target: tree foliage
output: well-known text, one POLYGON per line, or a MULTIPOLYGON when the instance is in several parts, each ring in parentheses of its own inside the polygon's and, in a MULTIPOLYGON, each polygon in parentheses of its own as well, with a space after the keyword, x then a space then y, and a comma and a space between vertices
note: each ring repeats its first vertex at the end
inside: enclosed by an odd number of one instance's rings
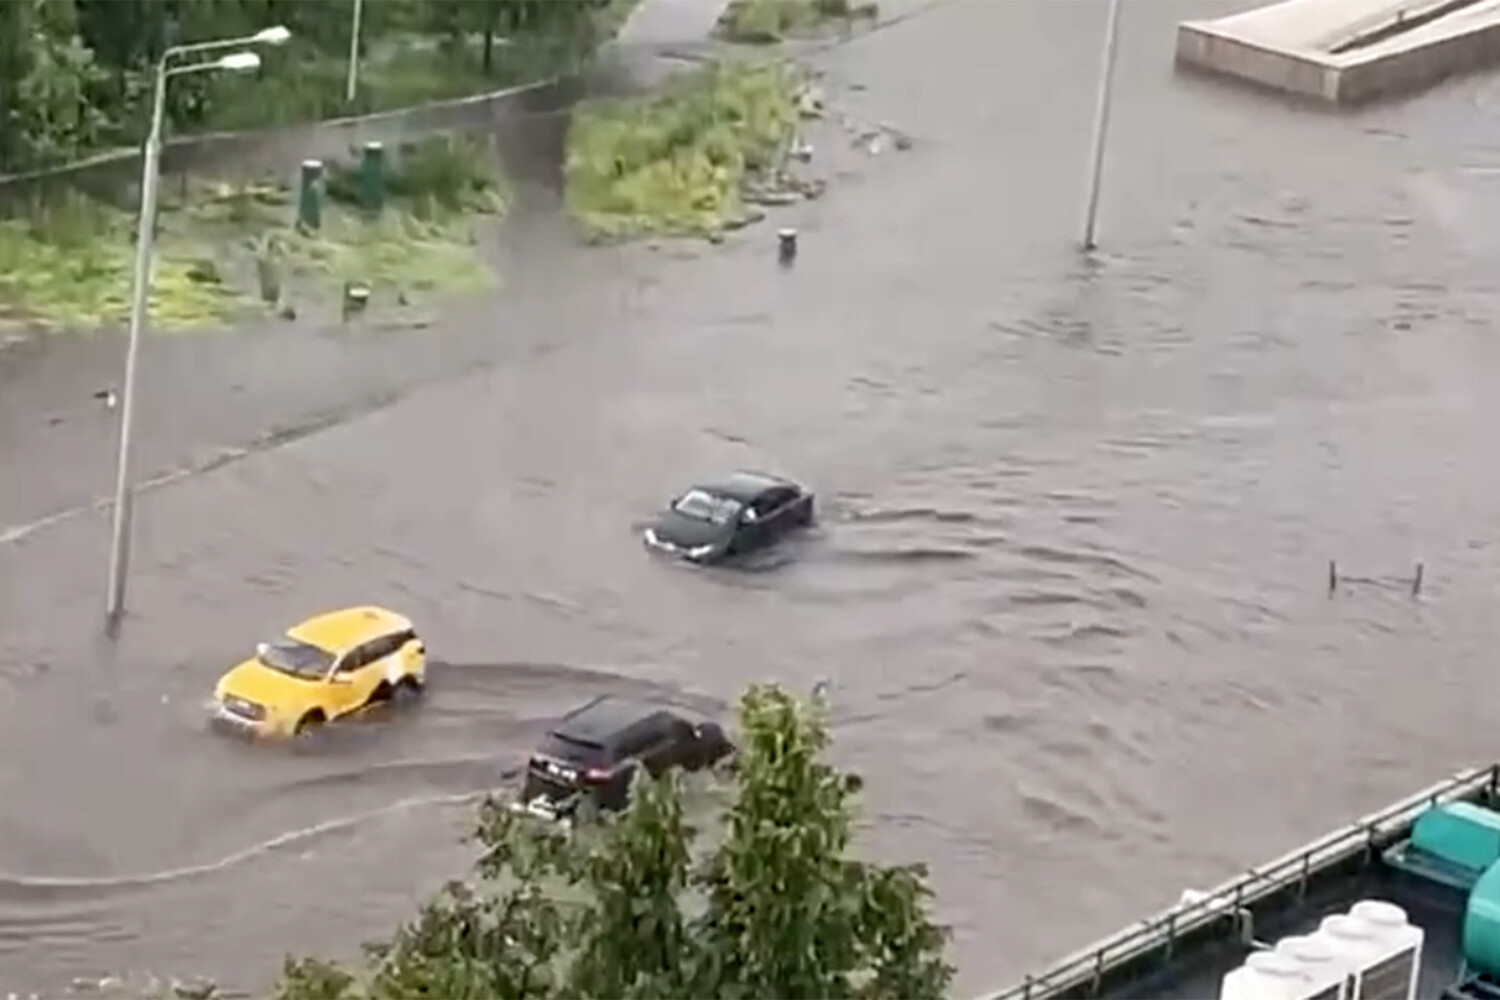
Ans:
POLYGON ((482 807, 476 836, 483 849, 473 884, 450 883, 387 943, 369 947, 365 967, 355 972, 319 959, 288 959, 275 995, 283 1000, 346 1000, 584 998, 620 1000, 691 1000, 697 998, 808 1000, 921 1000, 942 997, 954 973, 943 957, 948 932, 932 920, 925 870, 919 865, 885 866, 851 855, 858 783, 825 761, 828 734, 823 700, 800 701, 772 685, 747 690, 739 706, 740 746, 718 822, 701 829, 689 820, 677 777, 637 780, 628 810, 572 835, 539 827, 492 799, 482 807))
POLYGON ((580 55, 594 43, 592 28, 611 0, 372 0, 363 5, 361 43, 367 59, 389 58, 400 65, 391 74, 399 83, 382 88, 377 75, 352 107, 344 102, 344 81, 354 0, 0 0, 0 174, 46 167, 105 148, 138 143, 144 133, 153 65, 168 45, 245 36, 274 23, 288 26, 294 38, 284 51, 263 52, 263 68, 248 79, 226 74, 197 74, 176 79, 169 94, 169 126, 175 131, 277 124, 455 96, 555 68, 560 61, 580 55))

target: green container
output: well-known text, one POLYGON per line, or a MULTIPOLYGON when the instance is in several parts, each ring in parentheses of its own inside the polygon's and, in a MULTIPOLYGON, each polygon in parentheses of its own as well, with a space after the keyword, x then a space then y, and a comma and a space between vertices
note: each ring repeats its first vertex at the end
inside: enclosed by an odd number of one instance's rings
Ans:
POLYGON ((363 148, 360 167, 359 186, 361 204, 365 211, 373 215, 378 214, 382 211, 385 198, 385 157, 383 143, 372 141, 365 144, 363 148))
POLYGON ((1488 867, 1475 884, 1469 896, 1462 928, 1461 946, 1463 958, 1471 971, 1493 975, 1500 971, 1500 862, 1488 867))
POLYGON ((1411 846, 1431 858, 1470 875, 1471 882, 1500 860, 1500 814, 1469 802, 1455 802, 1434 807, 1418 818, 1413 828, 1411 846))
POLYGON ((323 162, 310 159, 302 161, 298 205, 298 225, 303 229, 317 231, 321 225, 323 162))

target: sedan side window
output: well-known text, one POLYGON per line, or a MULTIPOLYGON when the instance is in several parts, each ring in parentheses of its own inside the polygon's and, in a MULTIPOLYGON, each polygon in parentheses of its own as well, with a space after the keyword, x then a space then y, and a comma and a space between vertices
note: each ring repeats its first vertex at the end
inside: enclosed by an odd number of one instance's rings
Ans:
POLYGON ((686 765, 695 754, 699 741, 698 733, 693 725, 686 720, 678 718, 674 720, 670 727, 670 737, 662 753, 667 762, 673 765, 686 765))
POLYGON ((666 719, 659 716, 641 722, 625 734, 618 744, 620 758, 636 758, 653 765, 665 746, 670 744, 670 734, 666 719))
POLYGON ((353 673, 370 661, 367 655, 368 645, 357 647, 346 654, 340 662, 335 672, 339 675, 348 675, 353 673))
POLYGON ((685 719, 677 718, 669 726, 670 739, 679 746, 689 746, 697 742, 697 733, 694 726, 685 719))
POLYGON ((386 658, 398 652, 402 644, 402 637, 398 635, 378 639, 365 645, 364 665, 370 665, 386 658))
POLYGON ((759 516, 764 517, 779 510, 792 500, 793 492, 784 488, 775 488, 761 495, 756 504, 759 516))
POLYGON ((672 733, 658 730, 650 741, 635 754, 654 774, 663 770, 681 762, 683 755, 683 748, 672 733))

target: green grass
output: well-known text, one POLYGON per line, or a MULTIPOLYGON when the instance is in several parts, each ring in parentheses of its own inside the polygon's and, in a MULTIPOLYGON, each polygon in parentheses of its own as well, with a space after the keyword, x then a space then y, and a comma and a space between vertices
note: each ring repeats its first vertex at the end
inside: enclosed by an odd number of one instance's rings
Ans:
MULTIPOLYGON (((164 182, 159 220, 150 316, 154 329, 212 329, 268 305, 261 273, 269 266, 281 293, 270 298, 295 304, 336 297, 346 281, 368 285, 373 290, 467 293, 489 287, 493 278, 476 249, 476 234, 483 217, 503 214, 508 202, 492 147, 484 140, 437 137, 396 149, 387 177, 387 209, 372 220, 358 207, 352 167, 330 163, 322 222, 317 232, 304 232, 295 225, 295 198, 282 184, 194 182, 186 191, 164 182)), ((121 324, 127 319, 133 268, 133 216, 128 212, 70 192, 34 206, 23 218, 0 220, 0 321, 17 320, 55 329, 82 329, 121 324)))
POLYGON ((317 234, 291 232, 282 245, 282 255, 293 277, 325 275, 338 281, 365 284, 373 288, 460 293, 480 291, 493 286, 493 275, 474 252, 475 232, 460 219, 426 220, 410 215, 387 216, 373 223, 353 215, 332 214, 317 234))
POLYGON ((681 75, 652 97, 587 102, 576 110, 569 131, 565 166, 566 200, 569 211, 589 239, 600 241, 652 235, 711 236, 741 222, 747 216, 740 189, 746 180, 779 167, 798 121, 797 98, 800 81, 795 69, 782 65, 730 60, 681 75))
POLYGON ((788 38, 814 36, 832 29, 848 29, 858 22, 873 20, 878 14, 877 4, 872 2, 857 3, 852 0, 734 0, 722 16, 716 28, 719 37, 732 42, 744 44, 774 44, 788 38))
MULTIPOLYGON (((35 208, 27 218, 0 220, 0 317, 9 316, 51 327, 88 327, 124 321, 128 315, 134 255, 133 218, 124 212, 74 194, 35 208)), ((150 307, 153 320, 163 327, 198 326, 222 322, 235 312, 235 297, 218 283, 194 279, 203 273, 202 260, 212 252, 205 246, 164 235, 158 242, 150 307)))

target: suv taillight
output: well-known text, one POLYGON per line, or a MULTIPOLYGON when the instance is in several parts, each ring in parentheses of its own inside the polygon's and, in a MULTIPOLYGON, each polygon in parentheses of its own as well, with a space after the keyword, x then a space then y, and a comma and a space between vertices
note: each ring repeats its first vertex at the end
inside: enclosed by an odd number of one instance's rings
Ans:
POLYGON ((611 776, 612 772, 608 769, 596 768, 589 768, 583 772, 583 780, 591 782, 606 782, 611 776))

